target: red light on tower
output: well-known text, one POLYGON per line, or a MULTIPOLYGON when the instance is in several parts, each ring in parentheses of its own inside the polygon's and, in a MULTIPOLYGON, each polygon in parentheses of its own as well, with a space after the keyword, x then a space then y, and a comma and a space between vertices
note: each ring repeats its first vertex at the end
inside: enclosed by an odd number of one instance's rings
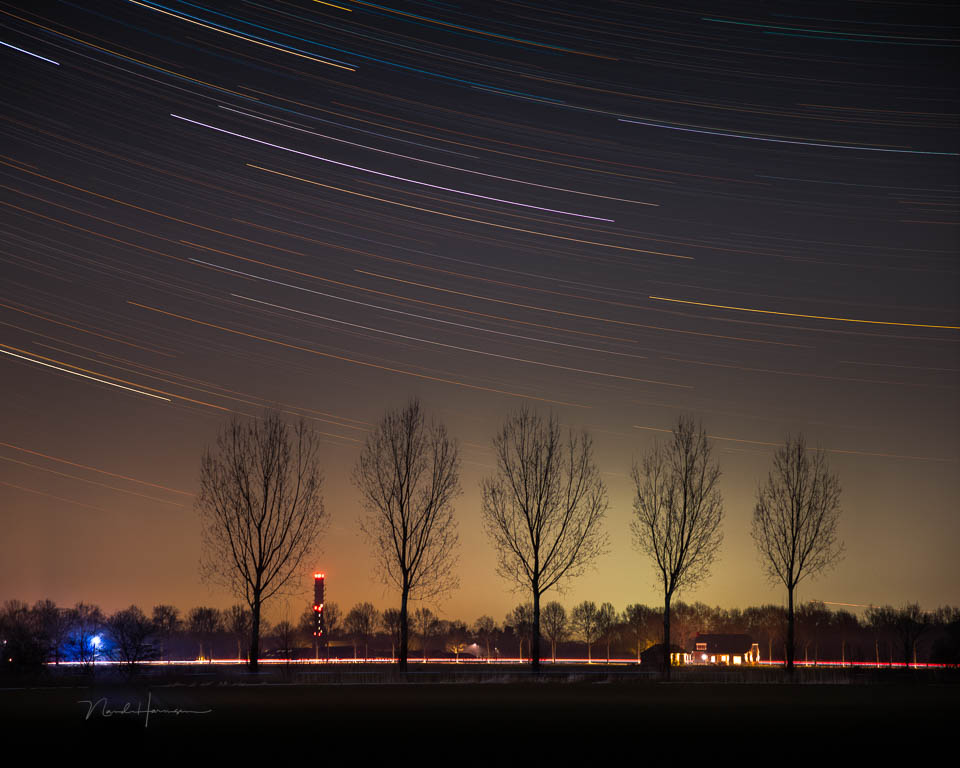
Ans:
POLYGON ((323 610, 324 606, 324 586, 325 574, 318 572, 314 574, 314 599, 313 610, 315 615, 314 630, 313 635, 318 638, 322 638, 325 633, 323 610))

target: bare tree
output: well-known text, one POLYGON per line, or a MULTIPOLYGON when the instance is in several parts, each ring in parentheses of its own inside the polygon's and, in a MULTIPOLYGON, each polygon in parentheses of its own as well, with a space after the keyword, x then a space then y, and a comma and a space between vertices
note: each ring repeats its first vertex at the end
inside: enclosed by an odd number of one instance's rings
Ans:
POLYGON ((36 634, 43 648, 46 657, 52 657, 55 664, 59 664, 63 656, 63 652, 68 640, 69 632, 69 612, 57 606, 52 600, 44 599, 36 602, 31 610, 36 626, 36 634))
POLYGON ((196 607, 188 613, 187 623, 189 630, 197 639, 199 646, 199 659, 208 661, 212 660, 212 647, 213 637, 223 629, 223 618, 219 610, 209 607, 196 607))
POLYGON ((551 651, 552 661, 556 663, 556 648, 558 643, 563 642, 568 633, 568 619, 564 608, 558 601, 551 601, 544 606, 541 617, 544 635, 551 644, 551 651))
POLYGON ((182 623, 178 609, 172 605, 162 604, 158 604, 152 608, 152 619, 155 629, 155 633, 160 643, 159 658, 163 660, 165 653, 165 644, 173 635, 181 629, 182 623))
POLYGON ((30 609, 25 602, 14 599, 5 600, 0 610, 0 674, 6 674, 9 669, 19 673, 36 673, 41 670, 49 655, 49 648, 39 629, 37 612, 30 609))
POLYGON ((95 661, 101 645, 100 634, 105 623, 105 618, 100 608, 95 605, 78 602, 69 612, 69 619, 71 627, 71 644, 75 652, 77 660, 86 665, 95 661))
POLYGON ((635 546, 653 560, 664 595, 664 671, 666 679, 670 680, 670 602, 677 589, 692 587, 706 577, 722 542, 723 505, 718 486, 720 470, 712 455, 705 431, 690 418, 680 417, 668 443, 657 441, 639 464, 635 462, 632 473, 636 489, 634 504, 635 518, 632 523, 635 546))
POLYGON ((787 438, 785 445, 778 449, 774 457, 774 466, 767 479, 758 489, 758 499, 754 512, 751 533, 769 578, 783 583, 788 592, 786 656, 788 673, 793 671, 795 650, 795 619, 794 594, 797 583, 809 576, 815 576, 836 564, 843 556, 843 545, 838 539, 837 531, 840 512, 840 484, 837 476, 830 472, 824 451, 808 452, 803 435, 795 439, 787 438))
POLYGON ((917 659, 917 644, 920 638, 933 625, 933 618, 929 612, 924 612, 917 603, 907 603, 898 609, 888 606, 877 608, 871 606, 867 612, 867 621, 874 626, 885 630, 895 636, 899 641, 902 662, 907 668, 911 662, 916 663, 917 659))
POLYGON ((465 624, 461 621, 455 620, 450 620, 446 625, 444 633, 446 640, 445 644, 447 652, 453 652, 455 656, 455 661, 459 663, 459 657, 460 653, 464 652, 467 646, 468 636, 468 630, 465 624))
POLYGON ((342 628, 342 613, 337 603, 333 602, 327 602, 324 606, 324 621, 326 629, 326 637, 322 639, 326 649, 326 656, 329 661, 330 655, 330 641, 336 637, 340 632, 342 628))
POLYGON ((388 411, 367 439, 353 473, 353 483, 361 492, 363 505, 368 514, 361 522, 361 528, 372 545, 382 581, 400 590, 400 636, 398 666, 401 673, 406 672, 408 653, 408 600, 435 597, 459 586, 452 573, 456 564, 457 529, 452 503, 462 492, 459 480, 460 466, 458 446, 442 424, 427 420, 419 400, 414 398, 405 407, 388 411))
POLYGON ((237 644, 237 656, 239 662, 243 657, 243 640, 249 637, 251 622, 251 613, 244 605, 236 604, 224 612, 224 621, 227 631, 235 637, 237 644))
POLYGON ((540 597, 561 581, 579 575, 606 550, 607 538, 601 527, 608 504, 606 489, 593 458, 592 441, 586 431, 562 435, 557 417, 552 414, 547 418, 524 408, 510 415, 492 442, 497 461, 497 474, 482 481, 482 513, 486 530, 498 552, 498 571, 501 576, 531 593, 533 602, 531 660, 534 673, 540 669, 540 597))
POLYGON ((251 608, 250 668, 255 670, 258 664, 262 605, 272 597, 290 591, 298 584, 301 566, 315 550, 328 518, 322 500, 322 476, 318 461, 319 441, 301 419, 293 428, 287 425, 276 411, 267 411, 262 419, 248 420, 235 417, 220 431, 215 448, 206 450, 201 462, 201 487, 196 503, 202 526, 202 551, 201 572, 205 579, 227 586, 251 608))
POLYGON ((288 619, 281 619, 273 628, 273 634, 278 644, 278 650, 281 656, 287 660, 288 665, 295 652, 297 629, 288 619))
POLYGON ((379 613, 371 603, 363 602, 355 605, 348 613, 344 622, 346 631, 353 638, 355 655, 356 659, 357 640, 362 641, 364 645, 364 659, 369 657, 369 642, 376 629, 379 619, 379 613))
POLYGON ((584 601, 573 608, 571 615, 571 624, 574 631, 587 644, 588 656, 588 662, 592 662, 592 644, 599 638, 598 612, 596 604, 591 601, 584 601))
POLYGON ((618 639, 617 623, 618 615, 613 605, 608 602, 604 602, 597 611, 596 619, 599 638, 605 641, 606 647, 606 659, 608 665, 610 661, 610 649, 612 642, 618 639))
POLYGON ((415 612, 412 618, 412 624, 415 632, 420 638, 422 646, 423 660, 427 661, 428 646, 430 639, 437 634, 440 626, 439 620, 435 614, 428 608, 418 608, 415 612))
POLYGON ((524 656, 523 649, 525 640, 529 639, 533 624, 533 607, 532 603, 527 603, 516 606, 505 618, 505 629, 510 628, 513 634, 517 637, 519 648, 519 657, 522 662, 524 656))
POLYGON ((132 604, 129 608, 116 612, 107 619, 106 625, 113 642, 113 657, 125 665, 130 672, 141 662, 157 658, 160 650, 153 644, 156 626, 139 607, 132 604))
POLYGON ((627 625, 636 640, 637 656, 637 662, 640 663, 642 651, 652 643, 651 637, 652 633, 651 627, 657 620, 657 611, 643 604, 631 604, 625 608, 622 618, 623 623, 627 625))
POLYGON ((400 636, 400 624, 401 618, 399 609, 393 608, 388 608, 383 611, 380 617, 381 625, 390 638, 391 644, 391 658, 395 658, 396 653, 396 649, 399 644, 400 636))
POLYGON ((490 649, 490 645, 491 639, 497 630, 496 624, 493 618, 488 615, 483 615, 476 620, 473 627, 474 631, 479 639, 483 642, 485 649, 485 657, 488 662, 491 656, 490 649))

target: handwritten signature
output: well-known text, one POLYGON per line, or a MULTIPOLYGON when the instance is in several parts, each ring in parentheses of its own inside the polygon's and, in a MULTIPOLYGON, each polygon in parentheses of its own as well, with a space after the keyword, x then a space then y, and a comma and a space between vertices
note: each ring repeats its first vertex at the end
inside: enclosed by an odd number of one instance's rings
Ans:
POLYGON ((197 710, 179 708, 169 709, 152 706, 152 692, 148 692, 148 696, 145 708, 138 700, 135 708, 130 701, 124 703, 123 707, 118 709, 109 707, 105 696, 95 700, 78 700, 77 704, 87 704, 87 711, 84 719, 89 720, 99 710, 100 715, 105 718, 121 715, 144 716, 144 728, 148 727, 151 714, 169 714, 178 715, 207 714, 211 713, 213 709, 197 710))

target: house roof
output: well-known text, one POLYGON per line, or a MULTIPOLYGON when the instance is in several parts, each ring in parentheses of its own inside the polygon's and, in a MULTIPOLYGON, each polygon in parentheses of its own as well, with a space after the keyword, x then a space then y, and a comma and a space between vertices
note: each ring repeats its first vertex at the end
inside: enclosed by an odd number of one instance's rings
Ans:
MULTIPOLYGON (((744 654, 750 651, 753 642, 751 635, 741 634, 698 634, 691 642, 691 652, 697 652, 697 643, 706 643, 706 652, 714 654, 744 654)), ((701 654, 704 649, 700 649, 701 654)))

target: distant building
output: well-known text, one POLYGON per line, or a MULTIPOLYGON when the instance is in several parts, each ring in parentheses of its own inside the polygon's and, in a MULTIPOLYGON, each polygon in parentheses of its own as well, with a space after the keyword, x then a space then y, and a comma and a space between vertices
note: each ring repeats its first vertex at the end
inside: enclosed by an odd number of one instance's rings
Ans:
POLYGON ((743 634, 697 634, 692 643, 690 650, 684 653, 685 657, 681 663, 696 665, 730 665, 757 664, 760 660, 759 644, 753 642, 751 636, 743 634))
MULTIPOLYGON (((664 644, 660 643, 651 646, 641 653, 641 664, 646 667, 661 667, 664 662, 664 644)), ((687 652, 679 645, 671 644, 670 649, 671 664, 681 664, 686 663, 687 652)))

